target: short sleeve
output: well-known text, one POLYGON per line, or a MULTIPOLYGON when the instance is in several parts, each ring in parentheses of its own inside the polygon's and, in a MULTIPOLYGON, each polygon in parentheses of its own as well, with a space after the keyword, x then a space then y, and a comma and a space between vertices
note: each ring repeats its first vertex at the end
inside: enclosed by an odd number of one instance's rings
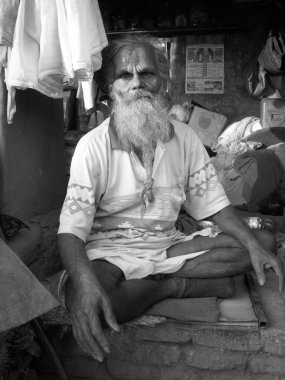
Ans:
POLYGON ((75 150, 72 160, 70 170, 70 178, 65 199, 60 216, 60 224, 58 234, 63 233, 71 233, 75 235, 85 242, 92 226, 97 205, 106 187, 106 175, 107 171, 106 164, 106 147, 102 141, 96 141, 96 138, 85 135, 79 142, 75 150))
POLYGON ((216 171, 204 146, 199 138, 193 130, 190 129, 185 140, 186 162, 186 190, 185 188, 186 198, 183 207, 194 219, 199 220, 204 219, 216 213, 230 204, 222 185, 219 181, 216 171))

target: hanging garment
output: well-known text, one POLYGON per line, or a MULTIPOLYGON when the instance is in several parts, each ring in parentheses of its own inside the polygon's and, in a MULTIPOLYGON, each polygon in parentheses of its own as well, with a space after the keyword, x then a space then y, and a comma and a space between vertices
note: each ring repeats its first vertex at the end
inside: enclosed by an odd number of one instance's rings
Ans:
POLYGON ((13 43, 13 38, 15 25, 18 11, 19 4, 19 0, 1 0, 0 5, 0 45, 9 46, 11 47, 13 43))
MULTIPOLYGON (((11 52, 11 48, 13 44, 14 30, 18 12, 19 4, 19 0, 1 0, 0 5, 0 66, 5 67, 5 82, 7 77, 7 68, 11 52)), ((15 112, 15 91, 12 90, 8 92, 7 103, 7 119, 10 120, 13 116, 15 112)))
POLYGON ((58 26, 62 55, 63 63, 65 70, 66 77, 65 81, 68 82, 68 77, 73 78, 75 77, 78 82, 78 97, 83 97, 86 111, 94 108, 94 86, 93 73, 101 68, 102 62, 101 50, 106 47, 108 43, 98 3, 98 1, 87 0, 83 2, 76 0, 67 1, 65 0, 56 0, 58 16, 58 26), (81 41, 85 41, 84 45, 81 41))
MULTIPOLYGON (((22 0, 20 4, 15 29, 13 47, 9 63, 6 82, 9 93, 13 98, 13 89, 17 88, 22 89, 31 88, 53 98, 63 98, 63 85, 73 80, 91 82, 94 72, 102 67, 101 50, 108 44, 97 0, 22 0)), ((9 113, 10 117, 8 122, 12 122, 13 115, 9 113)))
POLYGON ((0 67, 7 67, 8 59, 8 48, 9 50, 8 46, 0 45, 0 67))
MULTIPOLYGON (((14 42, 9 63, 7 83, 8 88, 14 87, 22 89, 31 88, 36 90, 50 97, 59 98, 63 96, 63 88, 59 91, 53 88, 49 89, 38 81, 38 68, 40 57, 47 56, 51 61, 51 56, 60 55, 60 50, 56 51, 53 43, 48 47, 45 45, 41 46, 41 41, 45 43, 45 37, 41 39, 43 26, 42 13, 43 1, 31 0, 21 0, 14 35, 14 42), (43 47, 50 49, 47 53, 43 52, 43 47)), ((53 9, 52 5, 43 8, 47 11, 45 17, 50 20, 50 13, 53 9)), ((50 34, 54 37, 54 31, 52 26, 50 34)), ((61 65, 57 69, 61 72, 61 65)), ((49 3, 54 3, 54 1, 50 1, 49 3)))
MULTIPOLYGON (((71 49, 72 66, 76 73, 77 80, 89 80, 93 78, 93 72, 101 68, 101 55, 97 55, 107 44, 107 40, 100 11, 97 0, 85 0, 84 2, 77 0, 65 0, 64 3, 66 12, 68 36, 71 49)), ((62 1, 64 0, 57 0, 57 3, 62 1)))
POLYGON ((57 94, 61 97, 63 96, 63 83, 64 69, 62 61, 62 55, 58 30, 57 9, 55 0, 50 1, 42 0, 38 0, 40 3, 40 19, 41 27, 39 45, 40 48, 39 53, 39 57, 37 70, 38 82, 46 89, 46 93, 57 94))

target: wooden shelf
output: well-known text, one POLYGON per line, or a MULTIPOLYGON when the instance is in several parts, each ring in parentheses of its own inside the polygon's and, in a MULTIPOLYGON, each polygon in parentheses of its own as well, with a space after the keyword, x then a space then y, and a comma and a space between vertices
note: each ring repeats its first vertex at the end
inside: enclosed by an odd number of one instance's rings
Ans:
POLYGON ((206 27, 193 27, 189 28, 189 27, 164 28, 160 28, 148 30, 144 29, 130 29, 114 31, 109 31, 105 33, 110 37, 117 36, 129 34, 148 34, 155 35, 159 37, 187 35, 198 33, 200 34, 202 33, 206 34, 213 33, 225 33, 236 32, 240 30, 240 27, 236 26, 216 26, 218 27, 210 26, 206 27))

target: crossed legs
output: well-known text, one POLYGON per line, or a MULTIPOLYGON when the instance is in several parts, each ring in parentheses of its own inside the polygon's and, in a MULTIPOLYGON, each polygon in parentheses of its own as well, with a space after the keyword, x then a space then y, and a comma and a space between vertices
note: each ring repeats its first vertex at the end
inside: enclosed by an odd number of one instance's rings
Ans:
MULTIPOLYGON (((114 265, 102 260, 92 260, 92 267, 100 282, 110 299, 117 321, 121 323, 137 317, 143 313, 152 305, 164 299, 174 297, 207 297, 211 296, 224 297, 231 297, 235 291, 230 277, 246 272, 252 269, 250 258, 248 253, 236 240, 225 234, 220 234, 216 238, 198 237, 188 242, 177 244, 169 248, 168 253, 169 257, 205 250, 209 251, 187 262, 178 272, 172 274, 161 280, 156 280, 153 276, 143 279, 126 281, 121 270, 114 265)), ((274 250, 274 238, 272 234, 264 230, 256 231, 257 236, 268 249, 274 250)), ((73 294, 72 283, 68 281, 66 287, 66 304, 68 309, 73 301, 73 294)))
MULTIPOLYGON (((215 238, 204 237, 198 236, 191 241, 174 245, 168 249, 168 257, 172 257, 204 250, 209 250, 206 253, 186 262, 184 266, 177 272, 174 275, 178 277, 205 278, 217 278, 237 275, 252 270, 252 264, 248 253, 236 239, 228 235, 221 233, 215 238), (190 243, 188 247, 186 243, 190 243)), ((276 244, 274 235, 270 232, 266 230, 255 230, 254 233, 256 237, 260 240, 265 248, 274 253, 276 252, 276 244)))

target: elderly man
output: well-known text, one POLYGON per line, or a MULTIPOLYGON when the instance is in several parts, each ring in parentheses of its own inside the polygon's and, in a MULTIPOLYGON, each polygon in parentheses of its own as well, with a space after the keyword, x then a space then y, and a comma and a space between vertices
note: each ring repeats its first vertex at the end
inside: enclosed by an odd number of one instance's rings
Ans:
POLYGON ((283 276, 280 263, 271 252, 275 241, 268 231, 259 231, 255 234, 236 216, 218 180, 213 166, 201 142, 189 126, 168 118, 169 103, 162 89, 167 73, 166 59, 157 41, 139 36, 111 42, 103 53, 103 65, 100 73, 113 101, 111 117, 83 137, 77 146, 72 162, 70 180, 60 219, 58 242, 63 265, 66 269, 65 300, 73 325, 73 332, 80 346, 98 360, 102 362, 104 354, 109 352, 109 345, 102 329, 104 325, 118 331, 118 324, 138 316, 153 304, 168 297, 232 296, 233 290, 230 277, 255 268, 260 285, 265 283, 264 269, 273 268, 279 278, 280 291, 283 287, 283 276), (175 222, 181 207, 198 220, 211 218, 223 232, 214 237, 209 237, 209 229, 199 231, 188 237, 175 229, 175 222))

